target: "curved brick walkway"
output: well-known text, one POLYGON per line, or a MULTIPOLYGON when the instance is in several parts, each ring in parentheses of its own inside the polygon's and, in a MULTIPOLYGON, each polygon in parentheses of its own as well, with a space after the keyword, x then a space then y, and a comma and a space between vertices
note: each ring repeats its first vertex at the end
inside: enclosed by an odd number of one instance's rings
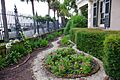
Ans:
MULTIPOLYGON (((39 53, 33 61, 32 63, 31 70, 32 70, 34 79, 37 80, 104 80, 104 78, 106 75, 104 69, 102 65, 103 65, 101 61, 93 57, 96 61, 97 60, 100 65, 100 70, 95 74, 91 76, 85 77, 84 77, 81 79, 80 78, 74 79, 68 79, 56 78, 56 77, 52 75, 53 76, 50 75, 45 71, 43 65, 42 67, 44 57, 50 53, 51 52, 58 49, 59 44, 56 43, 60 40, 60 38, 56 41, 52 42, 53 46, 52 48, 45 50, 41 52, 39 52, 39 53)), ((76 50, 77 50, 76 47, 77 46, 72 47, 76 50)), ((87 55, 89 54, 84 53, 87 55)), ((80 52, 79 50, 78 52, 80 52)))

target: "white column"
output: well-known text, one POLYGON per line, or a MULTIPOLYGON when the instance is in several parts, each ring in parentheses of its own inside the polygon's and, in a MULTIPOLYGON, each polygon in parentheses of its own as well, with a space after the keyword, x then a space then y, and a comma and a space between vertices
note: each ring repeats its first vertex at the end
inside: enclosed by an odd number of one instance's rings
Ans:
POLYGON ((79 7, 78 12, 81 16, 82 14, 82 12, 80 8, 79 7))
POLYGON ((93 5, 91 0, 88 0, 88 28, 93 28, 93 5))

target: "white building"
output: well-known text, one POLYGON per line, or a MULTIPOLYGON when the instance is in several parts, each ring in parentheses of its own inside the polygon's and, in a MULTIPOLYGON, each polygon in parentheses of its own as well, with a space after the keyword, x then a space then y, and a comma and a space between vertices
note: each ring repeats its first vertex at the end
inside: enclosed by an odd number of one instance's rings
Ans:
POLYGON ((98 27, 99 28, 108 28, 112 30, 120 30, 120 0, 76 0, 76 3, 78 6, 79 13, 82 14, 81 12, 81 8, 84 6, 88 6, 88 28, 98 27))

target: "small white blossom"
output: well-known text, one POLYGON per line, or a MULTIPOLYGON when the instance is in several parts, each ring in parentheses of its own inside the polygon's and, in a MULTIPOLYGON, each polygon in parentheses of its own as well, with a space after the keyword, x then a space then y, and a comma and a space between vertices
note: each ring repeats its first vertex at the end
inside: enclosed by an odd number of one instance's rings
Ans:
POLYGON ((6 43, 6 47, 7 49, 11 48, 12 44, 13 43, 6 43))
POLYGON ((37 31, 33 36, 33 37, 37 37, 38 35, 37 31))
POLYGON ((13 40, 9 40, 9 43, 13 43, 13 40))
POLYGON ((20 42, 20 40, 16 39, 13 41, 13 43, 20 42))

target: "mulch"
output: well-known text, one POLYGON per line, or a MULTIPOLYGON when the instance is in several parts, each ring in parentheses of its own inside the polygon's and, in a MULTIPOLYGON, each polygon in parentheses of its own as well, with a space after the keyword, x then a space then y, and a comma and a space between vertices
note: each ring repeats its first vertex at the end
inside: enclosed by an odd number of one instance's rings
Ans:
POLYGON ((51 48, 53 46, 51 45, 47 46, 49 47, 41 48, 37 49, 33 51, 30 55, 31 56, 27 56, 22 59, 19 63, 19 64, 14 65, 9 67, 5 69, 0 71, 0 80, 34 80, 32 76, 33 76, 31 70, 31 61, 32 63, 34 59, 40 51, 51 48))

